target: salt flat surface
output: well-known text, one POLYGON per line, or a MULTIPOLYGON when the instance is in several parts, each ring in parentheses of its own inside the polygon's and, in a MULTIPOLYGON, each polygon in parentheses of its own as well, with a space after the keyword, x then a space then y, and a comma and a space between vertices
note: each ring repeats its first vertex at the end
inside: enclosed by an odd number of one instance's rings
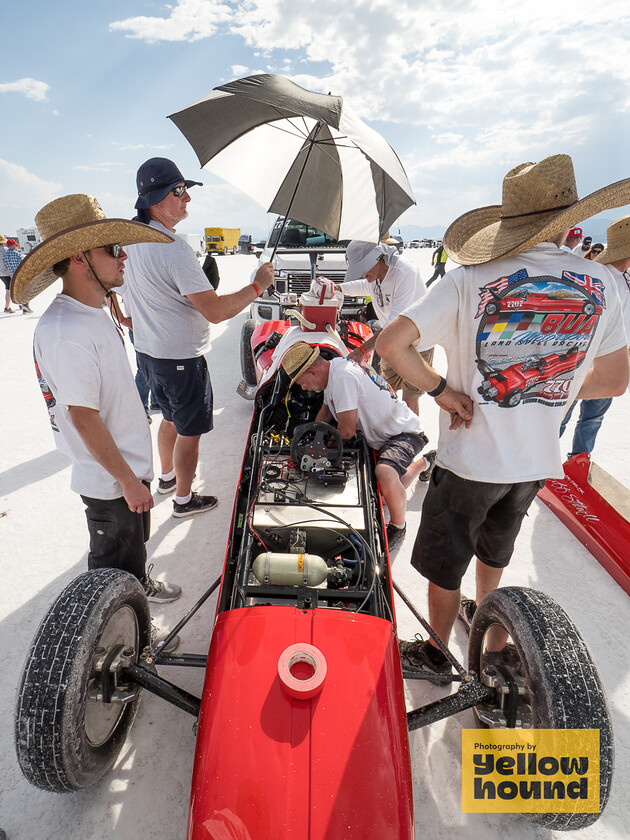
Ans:
MULTIPOLYGON (((34 315, 0 315, 0 426, 3 436, 0 458, 0 553, 0 647, 3 661, 0 688, 0 823, 9 840, 133 840, 137 837, 184 840, 195 742, 191 717, 145 691, 135 725, 114 769, 93 789, 59 796, 32 788, 20 774, 13 746, 13 712, 16 689, 29 645, 46 610, 69 581, 86 569, 87 532, 81 499, 70 491, 68 461, 56 451, 32 362, 31 343, 36 320, 55 294, 56 286, 33 301, 34 315)), ((558 601, 576 622, 598 663, 611 705, 616 743, 616 772, 608 809, 596 825, 579 832, 548 832, 519 817, 461 814, 460 730, 474 725, 470 711, 410 734, 417 838, 440 840, 457 836, 474 840, 559 837, 607 840, 628 836, 630 773, 630 599, 544 505, 536 500, 520 532, 513 561, 504 576, 504 583, 539 588, 558 601)), ((221 572, 234 498, 252 407, 234 392, 240 379, 239 342, 241 325, 247 316, 244 312, 228 323, 213 327, 213 344, 208 356, 215 396, 215 430, 202 438, 197 489, 220 496, 218 509, 186 520, 171 518, 171 497, 156 496, 149 553, 156 577, 181 584, 185 592, 179 602, 154 608, 155 619, 163 627, 172 626, 221 572)), ((630 396, 615 399, 599 436, 593 459, 630 488, 627 436, 630 423, 630 396)), ((424 613, 426 602, 426 584, 408 564, 425 488, 417 485, 409 490, 408 536, 393 558, 394 577, 424 613)), ((182 632, 182 650, 207 653, 216 603, 214 597, 182 632)), ((221 293, 236 290, 246 283, 254 263, 253 256, 220 257, 221 293)), ((423 684, 407 684, 409 709, 441 696, 445 689, 423 684)), ((196 694, 202 691, 203 671, 171 668, 169 678, 196 694)), ((421 400, 421 413, 432 444, 437 442, 437 408, 427 396, 421 400)), ((420 628, 403 604, 398 604, 399 636, 409 638, 420 628)), ((406 250, 405 254, 429 273, 430 250, 406 250)), ((455 654, 465 659, 466 637, 458 627, 451 644, 455 654)), ((466 592, 474 595, 474 574, 469 572, 463 584, 466 592)), ((152 431, 155 444, 160 416, 155 413, 152 431)), ((436 366, 444 366, 444 357, 438 352, 436 366)))

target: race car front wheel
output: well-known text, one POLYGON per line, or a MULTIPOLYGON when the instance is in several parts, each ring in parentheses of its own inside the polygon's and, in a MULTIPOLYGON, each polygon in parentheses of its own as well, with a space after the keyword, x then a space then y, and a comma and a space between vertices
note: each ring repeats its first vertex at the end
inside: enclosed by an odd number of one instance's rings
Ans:
POLYGON ((102 674, 115 672, 115 659, 134 665, 145 646, 150 643, 150 615, 143 587, 134 576, 116 569, 99 569, 82 574, 68 585, 52 606, 42 622, 28 654, 20 685, 16 711, 15 733, 17 757, 23 773, 30 782, 45 790, 59 792, 78 790, 94 784, 111 767, 124 743, 135 716, 139 699, 139 688, 114 682, 104 692, 102 674))
POLYGON ((571 619, 557 603, 540 591, 519 587, 507 587, 491 591, 476 609, 470 630, 469 647, 469 667, 486 684, 496 688, 494 698, 474 708, 478 726, 491 728, 521 726, 539 729, 598 729, 600 741, 600 811, 596 813, 556 813, 524 814, 529 820, 555 830, 572 830, 588 826, 598 819, 608 800, 613 771, 614 755, 613 734, 608 704, 598 671, 585 642, 571 619), (488 650, 488 642, 497 631, 508 632, 507 646, 500 656, 488 650))

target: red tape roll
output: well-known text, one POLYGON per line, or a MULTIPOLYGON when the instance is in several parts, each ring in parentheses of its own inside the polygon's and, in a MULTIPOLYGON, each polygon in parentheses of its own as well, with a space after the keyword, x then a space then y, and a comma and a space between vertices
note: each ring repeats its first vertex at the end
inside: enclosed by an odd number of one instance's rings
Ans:
POLYGON ((321 651, 312 645, 305 643, 296 643, 286 648, 280 656, 278 663, 278 673, 284 689, 291 697, 304 700, 310 699, 315 696, 321 691, 327 672, 327 663, 321 651), (302 679, 291 671, 299 663, 304 663, 312 669, 312 674, 306 678, 302 679))

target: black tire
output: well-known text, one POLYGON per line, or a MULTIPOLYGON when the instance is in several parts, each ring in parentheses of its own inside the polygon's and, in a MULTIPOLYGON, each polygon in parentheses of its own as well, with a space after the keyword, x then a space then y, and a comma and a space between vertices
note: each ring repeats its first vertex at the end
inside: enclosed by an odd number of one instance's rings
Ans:
POLYGON ((586 302, 583 306, 583 312, 587 315, 591 315, 595 313, 596 309, 595 305, 591 302, 586 302))
POLYGON ((139 696, 125 704, 104 702, 90 698, 87 690, 95 685, 93 666, 97 650, 116 646, 133 647, 135 662, 150 639, 150 614, 144 590, 136 577, 120 570, 102 569, 84 573, 69 584, 52 606, 40 626, 27 657, 18 694, 15 728, 16 752, 22 772, 31 783, 47 791, 62 792, 86 788, 98 781, 112 765, 124 743, 136 713, 139 696))
MULTIPOLYGON (((597 820, 605 808, 610 792, 614 761, 613 732, 607 700, 598 671, 586 644, 571 619, 557 603, 540 591, 519 587, 506 587, 489 593, 477 608, 470 628, 469 651, 469 669, 480 675, 484 666, 484 640, 489 627, 498 624, 508 632, 517 654, 518 664, 497 667, 511 672, 510 676, 524 679, 526 694, 519 698, 519 712, 533 728, 568 729, 600 729, 600 813, 557 813, 525 814, 528 820, 556 830, 573 830, 589 826, 597 820)), ((491 707, 478 706, 475 711, 480 726, 480 716, 487 718, 494 711, 491 707)))
POLYGON ((485 310, 486 314, 491 315, 496 314, 499 310, 499 305, 496 301, 492 301, 485 305, 485 310))
POLYGON ((255 327, 258 325, 254 319, 248 319, 243 325, 241 332, 240 347, 241 372, 243 380, 250 386, 256 386, 256 369, 251 344, 251 340, 255 327))
POLYGON ((523 389, 515 389, 507 394, 506 398, 503 400, 502 405, 508 407, 512 407, 516 406, 521 402, 523 395, 523 389))

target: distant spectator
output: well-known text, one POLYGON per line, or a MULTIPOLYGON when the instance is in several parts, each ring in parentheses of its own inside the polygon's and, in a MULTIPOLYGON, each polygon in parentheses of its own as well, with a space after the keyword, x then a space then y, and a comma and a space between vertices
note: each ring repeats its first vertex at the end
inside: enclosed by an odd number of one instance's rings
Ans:
MULTIPOLYGON (((4 266, 8 271, 11 279, 24 257, 19 250, 19 243, 13 239, 8 239, 6 242, 6 249, 3 255, 3 262, 4 266)), ((32 313, 29 302, 23 304, 19 304, 23 314, 32 313)), ((10 306, 5 308, 5 312, 11 311, 10 306)))
POLYGON ((603 243, 596 243, 585 253, 584 258, 590 260, 594 260, 604 249, 603 243))
POLYGON ((445 268, 448 257, 443 245, 441 245, 433 252, 431 265, 435 267, 434 273, 427 283, 427 288, 437 279, 445 275, 445 268))
POLYGON ((561 246, 561 250, 573 253, 574 249, 579 246, 583 236, 583 230, 579 227, 572 227, 567 235, 565 243, 561 246))
POLYGON ((581 243, 576 246, 573 250, 573 253, 577 256, 581 257, 585 257, 591 247, 592 241, 592 237, 586 236, 581 243))
POLYGON ((5 295, 5 303, 4 312, 7 314, 11 314, 15 311, 11 307, 10 286, 11 278, 11 274, 4 264, 3 259, 5 251, 7 250, 5 246, 7 241, 4 236, 0 235, 0 278, 3 282, 6 288, 5 295))
MULTIPOLYGON (((606 265, 615 282, 622 304, 623 319, 627 338, 630 333, 630 216, 624 216, 607 227, 607 245, 596 258, 588 257, 596 262, 606 265)), ((591 454, 605 414, 612 404, 612 398, 581 400, 579 417, 575 427, 571 449, 567 457, 584 452, 591 454)), ((565 416, 560 431, 562 436, 577 402, 574 402, 565 416)), ((591 250, 596 250, 597 244, 591 250)))

